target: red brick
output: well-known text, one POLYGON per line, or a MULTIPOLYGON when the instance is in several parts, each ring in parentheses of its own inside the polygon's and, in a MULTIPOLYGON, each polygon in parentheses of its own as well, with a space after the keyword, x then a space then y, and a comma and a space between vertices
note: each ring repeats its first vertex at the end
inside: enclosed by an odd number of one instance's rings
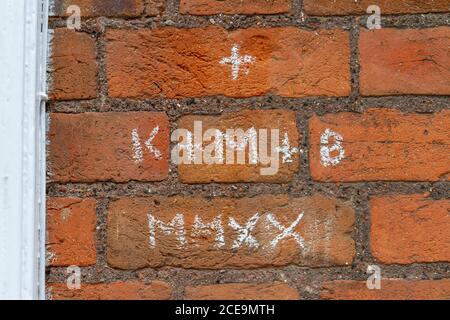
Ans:
POLYGON ((68 266, 72 265, 83 266, 94 265, 96 262, 95 232, 96 228, 96 201, 92 199, 66 198, 47 198, 47 232, 48 238, 47 249, 48 265, 53 266, 68 266))
MULTIPOLYGON (((284 147, 283 141, 287 133, 290 148, 298 148, 291 154, 291 158, 283 160, 284 154, 275 150, 273 154, 278 156, 278 163, 274 160, 272 166, 274 172, 267 172, 261 171, 262 167, 267 169, 270 165, 262 165, 258 160, 258 164, 251 164, 249 154, 249 146, 244 151, 246 156, 245 164, 238 164, 237 152, 234 152, 234 160, 232 164, 227 164, 227 158, 228 154, 225 139, 222 144, 223 150, 223 164, 208 164, 202 159, 203 164, 195 164, 193 159, 192 164, 181 164, 178 169, 180 180, 184 183, 238 182, 262 182, 281 183, 291 181, 299 168, 299 144, 300 138, 296 124, 296 112, 284 110, 249 110, 244 111, 225 113, 220 116, 189 115, 181 118, 178 122, 178 127, 194 132, 194 121, 201 121, 203 133, 209 129, 217 129, 224 133, 229 129, 241 129, 245 132, 253 127, 257 133, 256 138, 260 147, 264 143, 269 151, 276 148, 271 142, 271 136, 267 137, 260 134, 260 129, 267 129, 269 134, 273 128, 278 130, 279 138, 278 146, 284 147)), ((203 147, 213 143, 209 140, 203 147)))
MULTIPOLYGON (((310 157, 311 174, 314 180, 334 182, 380 181, 449 181, 450 163, 449 145, 450 137, 450 111, 446 110, 432 114, 406 114, 396 110, 384 109, 370 109, 362 114, 354 113, 347 113, 329 114, 322 116, 313 116, 309 123, 311 144, 310 157), (341 135, 343 140, 342 145, 345 152, 344 157, 338 164, 325 166, 322 161, 321 150, 321 137, 327 129, 341 135)), ((323 147, 335 145, 334 138, 330 138, 328 144, 323 143, 323 147)), ((338 155, 338 151, 329 154, 335 159, 338 155)))
POLYGON ((397 195, 395 196, 384 196, 372 198, 370 202, 371 210, 371 250, 375 258, 384 263, 409 264, 419 262, 450 262, 450 199, 436 200, 430 199, 420 195, 397 195))
POLYGON ((100 16, 115 17, 136 17, 141 15, 144 10, 144 0, 56 0, 53 10, 55 15, 60 16, 70 16, 73 12, 67 12, 68 7, 74 5, 79 6, 81 10, 81 18, 88 17, 96 17, 100 16))
POLYGON ((326 282, 321 293, 321 298, 329 300, 446 300, 450 299, 450 279, 444 279, 440 280, 382 280, 380 290, 375 289, 371 290, 368 289, 365 281, 350 281, 346 280, 326 282))
POLYGON ((165 179, 168 175, 169 141, 169 125, 167 116, 163 113, 155 112, 127 112, 125 113, 113 113, 51 114, 50 123, 50 130, 48 134, 49 146, 49 170, 52 181, 65 182, 87 182, 104 181, 125 182, 133 180, 142 181, 159 181, 165 179), (150 137, 152 132, 155 127, 159 127, 159 131, 150 143, 160 152, 160 158, 146 147, 146 142, 150 137), (132 133, 136 128, 140 139, 141 161, 136 156, 135 148, 132 138, 132 133))
POLYGON ((185 299, 188 300, 299 300, 300 298, 298 292, 294 289, 283 283, 267 283, 263 284, 223 284, 199 286, 190 286, 185 289, 185 299))
POLYGON ((108 211, 107 232, 107 258, 109 266, 120 269, 138 269, 146 267, 161 267, 165 266, 202 269, 241 268, 252 268, 273 267, 294 264, 305 266, 321 266, 344 265, 352 263, 355 252, 354 242, 351 235, 355 218, 353 208, 338 200, 317 195, 306 198, 291 198, 287 196, 264 195, 251 198, 234 199, 230 198, 215 198, 211 200, 195 197, 175 197, 123 198, 111 203, 108 211), (288 236, 272 243, 282 232, 269 219, 269 213, 283 227, 287 228, 291 226, 298 236, 288 236), (254 223, 249 236, 230 225, 234 222, 243 227, 250 221, 254 223), (198 214, 203 224, 212 223, 217 217, 215 226, 199 228, 200 224, 194 224, 198 214), (177 215, 179 224, 173 223, 171 227, 162 227, 156 220, 166 223, 174 222, 177 215), (221 228, 223 232, 217 233, 221 228))
POLYGON ((172 293, 172 289, 169 284, 159 281, 152 281, 151 283, 147 284, 136 281, 130 281, 126 282, 101 283, 97 284, 85 284, 81 283, 81 289, 68 289, 66 283, 54 283, 48 284, 48 294, 52 300, 170 300, 172 293))
POLYGON ((145 12, 147 15, 154 16, 160 15, 165 11, 166 7, 166 0, 147 0, 146 4, 146 8, 145 12))
POLYGON ((446 12, 450 11, 449 2, 448 0, 435 0, 431 1, 415 0, 343 0, 303 0, 304 11, 309 15, 327 16, 330 15, 351 15, 355 14, 359 15, 363 15, 367 14, 367 8, 372 5, 378 5, 381 10, 381 14, 419 13, 446 12))
POLYGON ((247 97, 271 94, 290 97, 321 96, 348 96, 350 92, 349 43, 349 35, 347 31, 333 30, 307 31, 292 27, 282 28, 254 28, 230 31, 217 27, 186 29, 178 29, 170 27, 153 30, 148 29, 128 30, 110 30, 106 32, 107 46, 107 74, 110 96, 120 98, 138 98, 142 99, 156 97, 177 98, 222 95, 229 97, 247 97), (251 55, 256 60, 242 66, 237 79, 233 81, 231 65, 220 63, 223 58, 230 57, 233 45, 238 45, 240 55, 251 55))
POLYGON ((361 94, 367 96, 397 95, 408 94, 435 95, 450 95, 450 56, 447 51, 450 46, 450 26, 426 29, 384 29, 372 31, 361 31, 359 43, 361 74, 360 82, 361 86, 361 94))
POLYGON ((53 73, 51 73, 50 98, 53 100, 74 100, 95 98, 97 95, 97 71, 95 41, 90 35, 73 31, 65 28, 55 29, 52 44, 52 49, 51 60, 53 73))
POLYGON ((289 12, 291 8, 291 0, 248 0, 244 1, 240 0, 181 0, 180 7, 180 12, 183 14, 204 15, 223 14, 245 14, 249 15, 256 14, 276 14, 289 12))

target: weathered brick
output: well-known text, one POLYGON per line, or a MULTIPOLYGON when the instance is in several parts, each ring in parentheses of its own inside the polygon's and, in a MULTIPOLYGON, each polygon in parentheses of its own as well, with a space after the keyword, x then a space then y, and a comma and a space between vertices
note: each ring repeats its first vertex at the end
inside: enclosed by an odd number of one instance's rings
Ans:
POLYGON ((48 237, 47 248, 47 264, 51 266, 68 266, 72 265, 85 266, 96 264, 95 229, 96 231, 96 201, 92 199, 66 198, 47 198, 47 233, 48 237))
MULTIPOLYGON (((190 164, 181 164, 178 169, 180 180, 185 183, 237 182, 276 182, 281 183, 291 181, 299 168, 299 143, 300 139, 296 123, 295 112, 284 110, 250 110, 244 111, 225 113, 220 116, 189 115, 181 118, 178 122, 178 127, 188 130, 193 136, 193 144, 195 144, 194 123, 201 120, 203 134, 210 129, 220 130, 223 143, 220 143, 219 154, 215 160, 219 160, 221 164, 212 164, 205 161, 206 152, 200 155, 201 164, 196 164, 196 158, 192 159, 190 164), (250 128, 255 130, 254 140, 250 138, 248 142, 240 153, 245 153, 245 160, 243 157, 240 165, 238 161, 238 153, 235 148, 226 148, 231 143, 240 143, 231 133, 227 137, 227 130, 235 130, 240 129, 251 136, 250 128), (263 145, 267 148, 269 154, 274 155, 270 164, 261 164, 261 155, 268 152, 260 152, 263 145), (278 148, 289 147, 287 152, 280 152, 275 143, 272 143, 272 129, 275 138, 278 134, 278 148), (230 154, 235 156, 227 160, 230 154), (250 161, 258 157, 258 161, 250 161), (254 151, 249 153, 250 149, 254 151)), ((201 149, 205 152, 205 147, 212 144, 216 144, 216 139, 208 139, 201 149)), ((204 135, 200 133, 200 138, 204 135)))
POLYGON ((50 89, 50 98, 53 100, 74 100, 95 98, 97 95, 97 68, 95 42, 88 34, 77 32, 64 28, 54 30, 52 45, 51 64, 52 62, 52 75, 50 89))
POLYGON ((271 94, 292 97, 319 96, 346 96, 350 94, 349 41, 349 32, 339 30, 307 31, 292 27, 280 28, 253 28, 242 30, 230 31, 217 27, 186 29, 178 29, 170 27, 157 29, 110 30, 106 32, 107 48, 107 74, 110 96, 121 98, 138 98, 142 99, 156 97, 177 98, 222 95, 230 97, 247 97, 271 94), (222 59, 231 57, 233 46, 242 59, 239 72, 232 73, 232 66, 222 59), (250 55, 244 60, 245 55, 250 55))
POLYGON ((68 13, 68 8, 73 5, 78 6, 81 10, 81 18, 86 17, 96 17, 100 16, 115 17, 138 17, 144 12, 144 0, 56 0, 53 9, 53 14, 57 16, 69 16, 73 13, 70 10, 68 13))
POLYGON ((375 258, 384 263, 409 264, 419 262, 450 262, 450 199, 436 200, 430 199, 420 195, 396 195, 394 196, 382 196, 372 198, 370 202, 371 212, 371 250, 375 258))
POLYGON ((116 113, 103 113, 64 114, 56 113, 51 114, 48 137, 49 143, 49 171, 52 181, 65 182, 88 182, 103 181, 126 182, 131 180, 146 181, 159 181, 164 179, 168 176, 169 140, 169 125, 167 116, 163 113, 157 112, 136 112, 116 113))
POLYGON ((367 96, 413 94, 432 95, 450 95, 450 56, 448 52, 450 45, 450 27, 439 27, 426 29, 384 29, 372 31, 361 31, 359 44, 361 71, 360 85, 361 94, 367 96))
POLYGON ((305 266, 321 266, 342 265, 351 264, 355 253, 354 241, 351 237, 355 217, 353 208, 338 200, 317 195, 306 198, 290 198, 286 196, 265 195, 252 198, 233 199, 229 198, 215 198, 211 200, 195 197, 176 197, 124 198, 111 202, 108 212, 107 231, 107 260, 110 267, 122 269, 133 269, 168 266, 185 268, 216 269, 228 267, 244 268, 272 267, 293 264, 305 266), (284 228, 291 228, 283 234, 284 228))
POLYGON ((147 0, 146 5, 145 13, 148 15, 153 16, 161 15, 165 10, 166 6, 166 0, 147 0))
POLYGON ((313 116, 309 123, 311 144, 310 161, 311 173, 314 180, 336 182, 375 181, 449 181, 450 163, 449 145, 450 137, 450 111, 446 110, 432 114, 406 114, 397 110, 381 109, 371 109, 361 114, 348 112, 321 116, 313 116), (341 145, 342 155, 338 149, 332 150, 334 145, 338 145, 339 135, 342 140, 341 145))
POLYGON ((299 300, 300 296, 296 290, 283 283, 276 283, 252 284, 244 284, 240 283, 208 285, 202 286, 190 286, 185 289, 185 299, 190 300, 299 300))
POLYGON ((309 15, 327 16, 330 15, 344 15, 355 14, 362 15, 366 14, 368 6, 377 5, 381 8, 381 14, 419 13, 446 12, 450 11, 449 2, 448 0, 435 0, 431 1, 415 0, 343 0, 303 0, 304 11, 309 15))
POLYGON ((180 12, 183 14, 204 15, 223 14, 245 14, 249 15, 256 14, 276 14, 289 12, 291 8, 291 0, 248 0, 244 1, 240 0, 181 0, 180 7, 180 12))
POLYGON ((368 289, 365 281, 356 281, 344 280, 328 282, 325 283, 321 296, 322 299, 343 300, 446 300, 450 299, 450 279, 434 280, 399 280, 393 279, 391 280, 382 280, 380 290, 375 289, 371 290, 368 289))
POLYGON ((147 284, 136 281, 130 281, 126 282, 101 283, 95 284, 87 284, 81 283, 81 289, 68 289, 66 283, 54 283, 48 284, 48 295, 50 299, 55 300, 170 300, 172 293, 172 289, 169 284, 161 281, 152 281, 151 283, 147 284))

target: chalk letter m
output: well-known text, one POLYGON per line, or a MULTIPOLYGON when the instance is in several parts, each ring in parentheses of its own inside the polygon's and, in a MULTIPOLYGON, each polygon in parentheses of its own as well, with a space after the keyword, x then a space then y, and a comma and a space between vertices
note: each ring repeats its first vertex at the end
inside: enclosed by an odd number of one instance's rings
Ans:
POLYGON ((164 234, 169 235, 174 233, 180 245, 180 247, 184 247, 186 244, 186 239, 184 225, 184 218, 182 214, 176 214, 170 223, 165 223, 155 218, 152 214, 148 214, 148 221, 150 234, 149 235, 149 245, 153 250, 156 246, 156 228, 158 227, 164 234))

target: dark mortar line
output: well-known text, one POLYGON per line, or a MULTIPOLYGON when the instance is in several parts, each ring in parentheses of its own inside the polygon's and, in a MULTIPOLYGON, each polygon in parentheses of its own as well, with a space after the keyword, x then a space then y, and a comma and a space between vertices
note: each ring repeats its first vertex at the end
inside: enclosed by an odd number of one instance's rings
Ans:
POLYGON ((357 25, 357 21, 355 20, 351 30, 350 31, 350 48, 351 52, 350 57, 350 62, 351 84, 351 91, 350 100, 353 102, 357 101, 360 96, 360 75, 359 52, 359 29, 357 25))
POLYGON ((104 105, 105 101, 108 97, 108 83, 107 78, 106 55, 106 42, 105 37, 104 30, 100 30, 100 31, 96 33, 96 38, 97 60, 98 72, 97 76, 98 84, 97 90, 98 98, 97 98, 100 102, 100 108, 104 105))
POLYGON ((301 112, 316 113, 321 116, 326 113, 347 112, 360 112, 372 108, 384 108, 397 109, 409 113, 417 112, 424 113, 434 113, 446 109, 450 109, 450 96, 394 96, 372 97, 354 97, 330 98, 289 98, 273 96, 264 96, 260 97, 236 99, 221 97, 187 98, 176 100, 172 99, 134 100, 110 98, 67 102, 50 102, 47 107, 48 112, 69 113, 106 112, 163 111, 170 116, 176 115, 181 116, 188 114, 219 114, 230 111, 263 109, 283 109, 301 112))
MULTIPOLYGON (((232 196, 234 198, 252 197, 257 195, 270 193, 278 195, 309 196, 315 193, 320 193, 346 200, 351 200, 351 197, 345 197, 346 193, 365 192, 368 196, 393 195, 408 195, 424 193, 430 193, 430 199, 450 199, 450 181, 432 182, 369 182, 347 183, 331 183, 308 181, 303 179, 285 184, 254 183, 206 184, 197 184, 193 185, 185 184, 176 181, 150 182, 133 182, 120 184, 103 182, 93 183, 49 183, 47 187, 48 196, 55 197, 74 196, 100 198, 112 197, 116 198, 133 196, 137 197, 172 196, 180 192, 185 195, 196 195, 204 197, 232 196), (79 191, 69 191, 74 189, 79 191), (149 193, 148 189, 153 189, 149 193)), ((303 171, 302 176, 308 174, 303 171)))
MULTIPOLYGON (((303 20, 301 15, 292 13, 275 15, 214 15, 206 16, 184 15, 174 13, 153 17, 142 17, 125 19, 110 17, 97 17, 82 19, 81 32, 94 32, 98 27, 99 21, 104 28, 127 28, 125 29, 170 27, 183 28, 197 28, 209 26, 219 26, 231 31, 239 29, 244 29, 254 27, 285 27, 289 26, 296 27, 307 30, 330 29, 335 28, 350 30, 355 19, 360 20, 360 28, 366 28, 367 15, 327 16, 322 17, 304 16, 303 20)), ((430 13, 426 14, 414 14, 382 16, 382 28, 413 29, 431 28, 442 26, 450 26, 450 13, 430 13)), ((60 18, 52 18, 50 21, 50 28, 66 28, 66 19, 60 18)))
MULTIPOLYGON (((207 285, 227 283, 260 283, 285 282, 300 292, 303 299, 318 299, 324 281, 348 280, 365 281, 369 277, 366 273, 367 264, 362 264, 354 268, 345 267, 313 268, 305 268, 292 265, 278 268, 256 269, 233 269, 201 270, 174 268, 167 267, 158 269, 144 269, 137 271, 124 271, 109 269, 98 270, 94 267, 88 267, 82 268, 82 283, 93 283, 135 280, 145 283, 157 280, 167 282, 174 290, 173 299, 182 299, 185 286, 194 285, 207 285)), ((435 263, 433 264, 416 264, 407 266, 389 265, 378 264, 381 268, 383 279, 420 280, 431 280, 450 279, 450 269, 449 264, 435 263)), ((65 282, 67 277, 64 266, 60 268, 51 268, 49 272, 48 283, 65 282)))

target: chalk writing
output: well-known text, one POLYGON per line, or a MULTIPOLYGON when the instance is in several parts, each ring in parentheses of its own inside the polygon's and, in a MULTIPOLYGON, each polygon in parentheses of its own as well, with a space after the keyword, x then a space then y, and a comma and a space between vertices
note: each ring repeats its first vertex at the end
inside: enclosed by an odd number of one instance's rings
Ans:
MULTIPOLYGON (((239 78, 239 74, 241 65, 254 63, 255 59, 255 58, 249 55, 240 56, 239 51, 239 47, 236 43, 232 48, 231 51, 231 55, 232 56, 223 58, 220 62, 220 64, 227 64, 231 65, 232 69, 232 80, 236 80, 239 78)), ((246 68, 244 72, 245 74, 249 74, 249 70, 246 68)))
POLYGON ((345 151, 342 145, 343 137, 339 134, 327 128, 322 135, 320 140, 321 144, 320 146, 321 162, 324 167, 333 166, 338 165, 345 156, 345 151), (330 147, 330 141, 332 137, 334 140, 334 144, 330 147), (338 154, 332 157, 332 155, 333 152, 338 154))

